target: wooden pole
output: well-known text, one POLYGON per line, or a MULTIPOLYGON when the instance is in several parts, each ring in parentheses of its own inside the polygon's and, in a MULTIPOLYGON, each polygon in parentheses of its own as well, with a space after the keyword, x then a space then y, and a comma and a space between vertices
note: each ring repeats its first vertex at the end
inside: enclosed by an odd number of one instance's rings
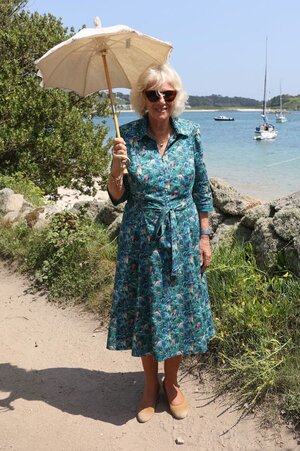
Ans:
POLYGON ((108 67, 106 58, 107 50, 102 50, 101 54, 102 56, 105 74, 108 88, 112 111, 116 132, 116 135, 119 139, 120 135, 118 120, 113 96, 111 83, 109 75, 108 67))
MULTIPOLYGON (((109 95, 111 106, 113 117, 116 132, 116 136, 119 138, 121 137, 119 127, 118 118, 116 112, 115 104, 113 96, 111 83, 109 73, 106 57, 107 53, 107 50, 102 50, 101 52, 104 68, 107 83, 109 95)), ((126 167, 124 167, 123 170, 123 174, 127 174, 128 172, 126 167)))

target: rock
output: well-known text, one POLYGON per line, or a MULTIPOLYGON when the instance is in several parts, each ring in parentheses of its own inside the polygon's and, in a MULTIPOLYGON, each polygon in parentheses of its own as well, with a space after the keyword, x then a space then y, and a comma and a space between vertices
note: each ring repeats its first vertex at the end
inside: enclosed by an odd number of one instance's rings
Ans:
POLYGON ((184 443, 184 439, 180 437, 178 437, 175 439, 175 443, 178 445, 183 445, 184 443))
POLYGON ((270 203, 271 208, 274 209, 275 212, 288 207, 293 207, 300 208, 300 191, 298 191, 290 195, 280 198, 271 202, 270 203))
POLYGON ((22 210, 22 212, 27 211, 31 209, 35 209, 34 208, 33 204, 25 199, 24 198, 23 204, 21 212, 22 210))
POLYGON ((85 214, 92 219, 95 220, 98 215, 100 211, 103 207, 105 203, 105 201, 99 201, 94 199, 93 201, 83 201, 77 202, 73 205, 73 209, 76 213, 82 209, 86 210, 85 211, 85 214))
POLYGON ((27 212, 24 216, 24 218, 28 226, 32 228, 34 227, 37 228, 41 227, 41 223, 40 216, 43 212, 44 214, 44 208, 37 208, 29 212, 27 212), (37 223, 39 225, 36 227, 37 223))
POLYGON ((98 223, 108 226, 113 223, 118 216, 124 211, 124 204, 121 204, 117 206, 114 206, 110 200, 108 200, 101 206, 95 220, 98 223))
POLYGON ((281 240, 275 232, 272 218, 262 218, 257 220, 255 228, 251 236, 250 240, 253 245, 256 257, 257 262, 260 268, 268 270, 272 270, 276 267, 278 260, 278 252, 287 244, 282 240, 281 240))
POLYGON ((213 212, 209 215, 209 221, 210 227, 213 232, 215 232, 220 224, 224 221, 226 217, 225 216, 221 211, 216 208, 215 208, 213 212))
POLYGON ((109 225, 108 230, 110 239, 112 240, 114 239, 119 235, 121 222, 122 222, 123 214, 119 214, 113 222, 109 225))
POLYGON ((276 232, 282 238, 287 241, 291 241, 295 237, 300 235, 300 205, 299 208, 295 207, 287 207, 280 210, 274 215, 273 221, 273 225, 276 232))
POLYGON ((234 236, 239 242, 244 243, 249 242, 253 231, 253 230, 247 227, 240 222, 241 223, 238 223, 236 228, 234 232, 234 236))
POLYGON ((254 229, 256 223, 258 219, 262 218, 266 218, 271 216, 271 208, 270 204, 262 204, 264 205, 259 205, 255 207, 248 210, 243 217, 241 223, 245 226, 249 228, 254 229))
POLYGON ((238 225, 240 221, 238 218, 229 218, 231 219, 227 219, 221 224, 219 226, 213 235, 212 239, 211 240, 211 245, 213 249, 220 245, 223 242, 231 243, 233 240, 235 231, 237 230, 238 225))
POLYGON ((53 215, 62 211, 60 207, 55 204, 49 204, 42 207, 44 208, 43 215, 47 218, 51 217, 53 215))
POLYGON ((4 207, 7 202, 8 197, 14 194, 14 191, 9 188, 5 188, 0 190, 0 213, 7 213, 7 211, 5 207, 4 207))
POLYGON ((56 203, 57 206, 61 208, 61 211, 67 209, 71 209, 76 203, 81 202, 105 201, 107 201, 109 197, 107 191, 102 191, 99 184, 97 180, 95 180, 94 183, 97 190, 95 196, 83 194, 82 192, 76 189, 66 188, 62 187, 58 188, 58 195, 59 197, 56 203))
POLYGON ((0 204, 0 211, 5 214, 12 211, 17 212, 21 211, 22 207, 23 207, 24 199, 23 195, 19 194, 15 194, 14 192, 10 192, 6 191, 4 194, 3 191, 8 189, 3 189, 5 190, 1 190, 2 192, 0 204))
POLYGON ((9 188, 4 188, 0 190, 0 202, 3 202, 1 201, 9 196, 9 195, 14 194, 14 191, 9 188))
POLYGON ((250 209, 262 203, 259 200, 251 197, 242 195, 234 188, 224 181, 218 178, 210 178, 211 187, 213 192, 214 205, 225 214, 233 216, 243 216, 250 209))
POLYGON ((24 199, 23 195, 19 194, 13 194, 7 199, 6 206, 6 211, 19 211, 22 209, 24 201, 24 199))
POLYGON ((54 214, 61 212, 61 208, 56 206, 56 205, 49 204, 47 205, 46 205, 42 208, 38 208, 34 210, 36 212, 31 216, 30 214, 28 225, 34 228, 35 229, 40 229, 46 226, 49 222, 54 214))
POLYGON ((2 219, 2 222, 5 224, 12 224, 18 221, 19 217, 19 212, 17 211, 10 211, 6 213, 2 219))

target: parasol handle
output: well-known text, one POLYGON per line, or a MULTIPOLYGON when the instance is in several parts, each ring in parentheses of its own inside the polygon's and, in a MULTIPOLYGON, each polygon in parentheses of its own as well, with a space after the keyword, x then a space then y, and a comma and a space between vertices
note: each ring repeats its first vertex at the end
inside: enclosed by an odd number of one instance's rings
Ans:
MULTIPOLYGON (((106 58, 107 50, 102 50, 101 53, 104 67, 105 75, 107 83, 109 95, 111 106, 112 112, 117 138, 121 138, 119 127, 118 118, 116 112, 115 104, 113 96, 111 83, 109 73, 107 62, 106 58)), ((124 167, 122 171, 124 175, 128 173, 128 172, 126 167, 124 167)))

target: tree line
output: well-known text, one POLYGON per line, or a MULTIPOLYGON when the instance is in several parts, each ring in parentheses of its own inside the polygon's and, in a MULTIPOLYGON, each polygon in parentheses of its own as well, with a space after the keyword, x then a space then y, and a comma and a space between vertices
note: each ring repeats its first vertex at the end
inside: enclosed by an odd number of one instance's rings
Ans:
MULTIPOLYGON (((209 96, 205 96, 189 95, 188 104, 191 108, 215 109, 244 108, 262 108, 262 102, 255 99, 241 97, 237 96, 232 97, 213 94, 209 96)), ((300 95, 298 96, 283 95, 282 98, 284 108, 288 110, 300 110, 300 95)), ((129 95, 120 92, 116 92, 115 95, 118 103, 129 104, 130 102, 129 95)), ((280 96, 273 97, 268 103, 268 106, 273 109, 278 109, 280 105, 280 96)))

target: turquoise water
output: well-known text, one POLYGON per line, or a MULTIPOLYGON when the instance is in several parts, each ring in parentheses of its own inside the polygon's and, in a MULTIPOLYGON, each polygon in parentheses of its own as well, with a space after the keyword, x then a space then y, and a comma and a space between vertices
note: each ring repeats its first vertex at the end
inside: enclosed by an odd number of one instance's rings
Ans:
MULTIPOLYGON (((201 127, 204 155, 209 177, 220 177, 228 182, 242 193, 251 195, 266 201, 274 199, 300 190, 300 112, 292 112, 287 114, 288 122, 276 124, 278 132, 277 139, 268 141, 257 141, 253 139, 255 127, 260 124, 260 112, 219 112, 189 112, 183 113, 182 117, 199 123, 201 127), (222 114, 235 117, 235 121, 229 122, 218 122, 213 120, 214 116, 222 114)), ((137 118, 134 113, 121 113, 119 117, 120 126, 137 118)), ((115 134, 113 122, 110 118, 108 122, 112 135, 115 134)), ((275 122, 275 117, 271 114, 268 121, 275 122)))

